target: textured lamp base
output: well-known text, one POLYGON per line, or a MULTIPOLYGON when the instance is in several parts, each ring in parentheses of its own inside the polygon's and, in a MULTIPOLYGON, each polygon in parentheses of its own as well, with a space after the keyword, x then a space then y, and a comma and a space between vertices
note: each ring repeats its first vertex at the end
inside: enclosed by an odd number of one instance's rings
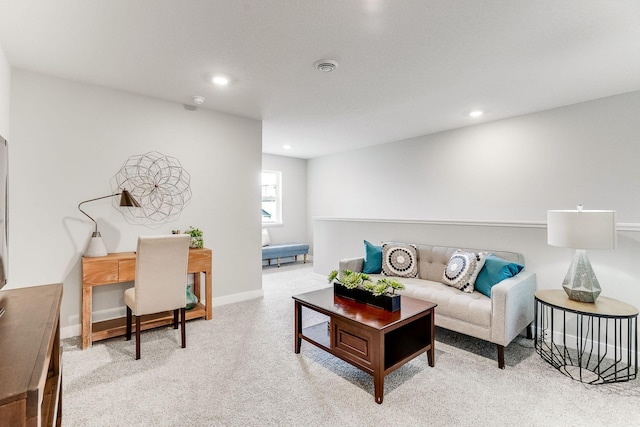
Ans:
POLYGON ((593 270, 590 262, 585 250, 578 249, 571 264, 563 282, 563 287, 569 298, 576 301, 592 303, 596 301, 601 292, 601 288, 593 270))

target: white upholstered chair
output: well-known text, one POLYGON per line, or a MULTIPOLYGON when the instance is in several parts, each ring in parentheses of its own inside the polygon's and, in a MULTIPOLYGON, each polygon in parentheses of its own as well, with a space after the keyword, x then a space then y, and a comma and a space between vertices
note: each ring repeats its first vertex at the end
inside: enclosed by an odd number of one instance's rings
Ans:
POLYGON ((185 327, 185 318, 187 271, 190 236, 185 234, 177 235, 147 236, 140 236, 138 240, 136 258, 135 286, 126 290, 123 294, 127 309, 126 339, 131 340, 132 314, 136 316, 136 359, 140 359, 140 316, 172 310, 174 317, 174 329, 178 328, 178 311, 181 318, 182 349, 186 346, 185 327))

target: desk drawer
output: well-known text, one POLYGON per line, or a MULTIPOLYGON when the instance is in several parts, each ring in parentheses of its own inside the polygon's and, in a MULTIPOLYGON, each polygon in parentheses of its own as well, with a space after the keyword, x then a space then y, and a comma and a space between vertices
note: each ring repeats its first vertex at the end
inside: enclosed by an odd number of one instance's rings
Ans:
POLYGON ((135 271, 136 259, 129 259, 127 260, 119 260, 119 282, 127 282, 135 280, 135 271))
POLYGON ((212 261, 211 250, 207 249, 190 249, 188 263, 188 272, 191 273, 207 272, 211 270, 212 267, 211 263, 212 261))
POLYGON ((118 283, 119 272, 118 259, 92 259, 90 258, 88 262, 83 259, 83 284, 100 285, 118 283))

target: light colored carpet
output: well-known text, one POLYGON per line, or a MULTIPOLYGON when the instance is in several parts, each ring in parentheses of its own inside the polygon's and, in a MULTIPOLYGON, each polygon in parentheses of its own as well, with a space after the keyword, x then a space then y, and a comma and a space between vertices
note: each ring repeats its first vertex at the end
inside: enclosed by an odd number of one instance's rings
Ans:
MULTIPOLYGON (((213 321, 196 320, 187 323, 187 349, 179 348, 179 330, 164 328, 142 333, 142 360, 134 361, 135 344, 120 338, 99 342, 86 351, 79 350, 77 338, 63 340, 63 426, 70 426, 388 426, 474 426, 481 425, 504 426, 625 426, 640 425, 640 380, 610 385, 588 386, 565 377, 541 359, 534 351, 532 341, 520 337, 505 349, 506 370, 497 369, 494 345, 441 329, 437 330, 435 368, 428 367, 426 355, 422 355, 386 377, 384 402, 381 406, 374 402, 372 377, 303 341, 300 355, 293 353, 293 295, 328 286, 324 278, 313 275, 310 264, 289 264, 279 268, 264 268, 263 273, 264 298, 214 308, 213 321)), ((306 313, 304 322, 313 322, 316 316, 306 313)))

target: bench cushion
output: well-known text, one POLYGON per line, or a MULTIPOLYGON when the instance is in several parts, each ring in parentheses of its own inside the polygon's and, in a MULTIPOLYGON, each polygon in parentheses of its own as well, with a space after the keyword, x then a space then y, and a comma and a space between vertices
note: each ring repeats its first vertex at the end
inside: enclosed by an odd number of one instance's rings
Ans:
POLYGON ((274 245, 266 246, 262 248, 262 258, 263 260, 280 258, 291 257, 298 255, 308 254, 309 246, 308 244, 296 243, 288 243, 284 244, 278 244, 274 245))

